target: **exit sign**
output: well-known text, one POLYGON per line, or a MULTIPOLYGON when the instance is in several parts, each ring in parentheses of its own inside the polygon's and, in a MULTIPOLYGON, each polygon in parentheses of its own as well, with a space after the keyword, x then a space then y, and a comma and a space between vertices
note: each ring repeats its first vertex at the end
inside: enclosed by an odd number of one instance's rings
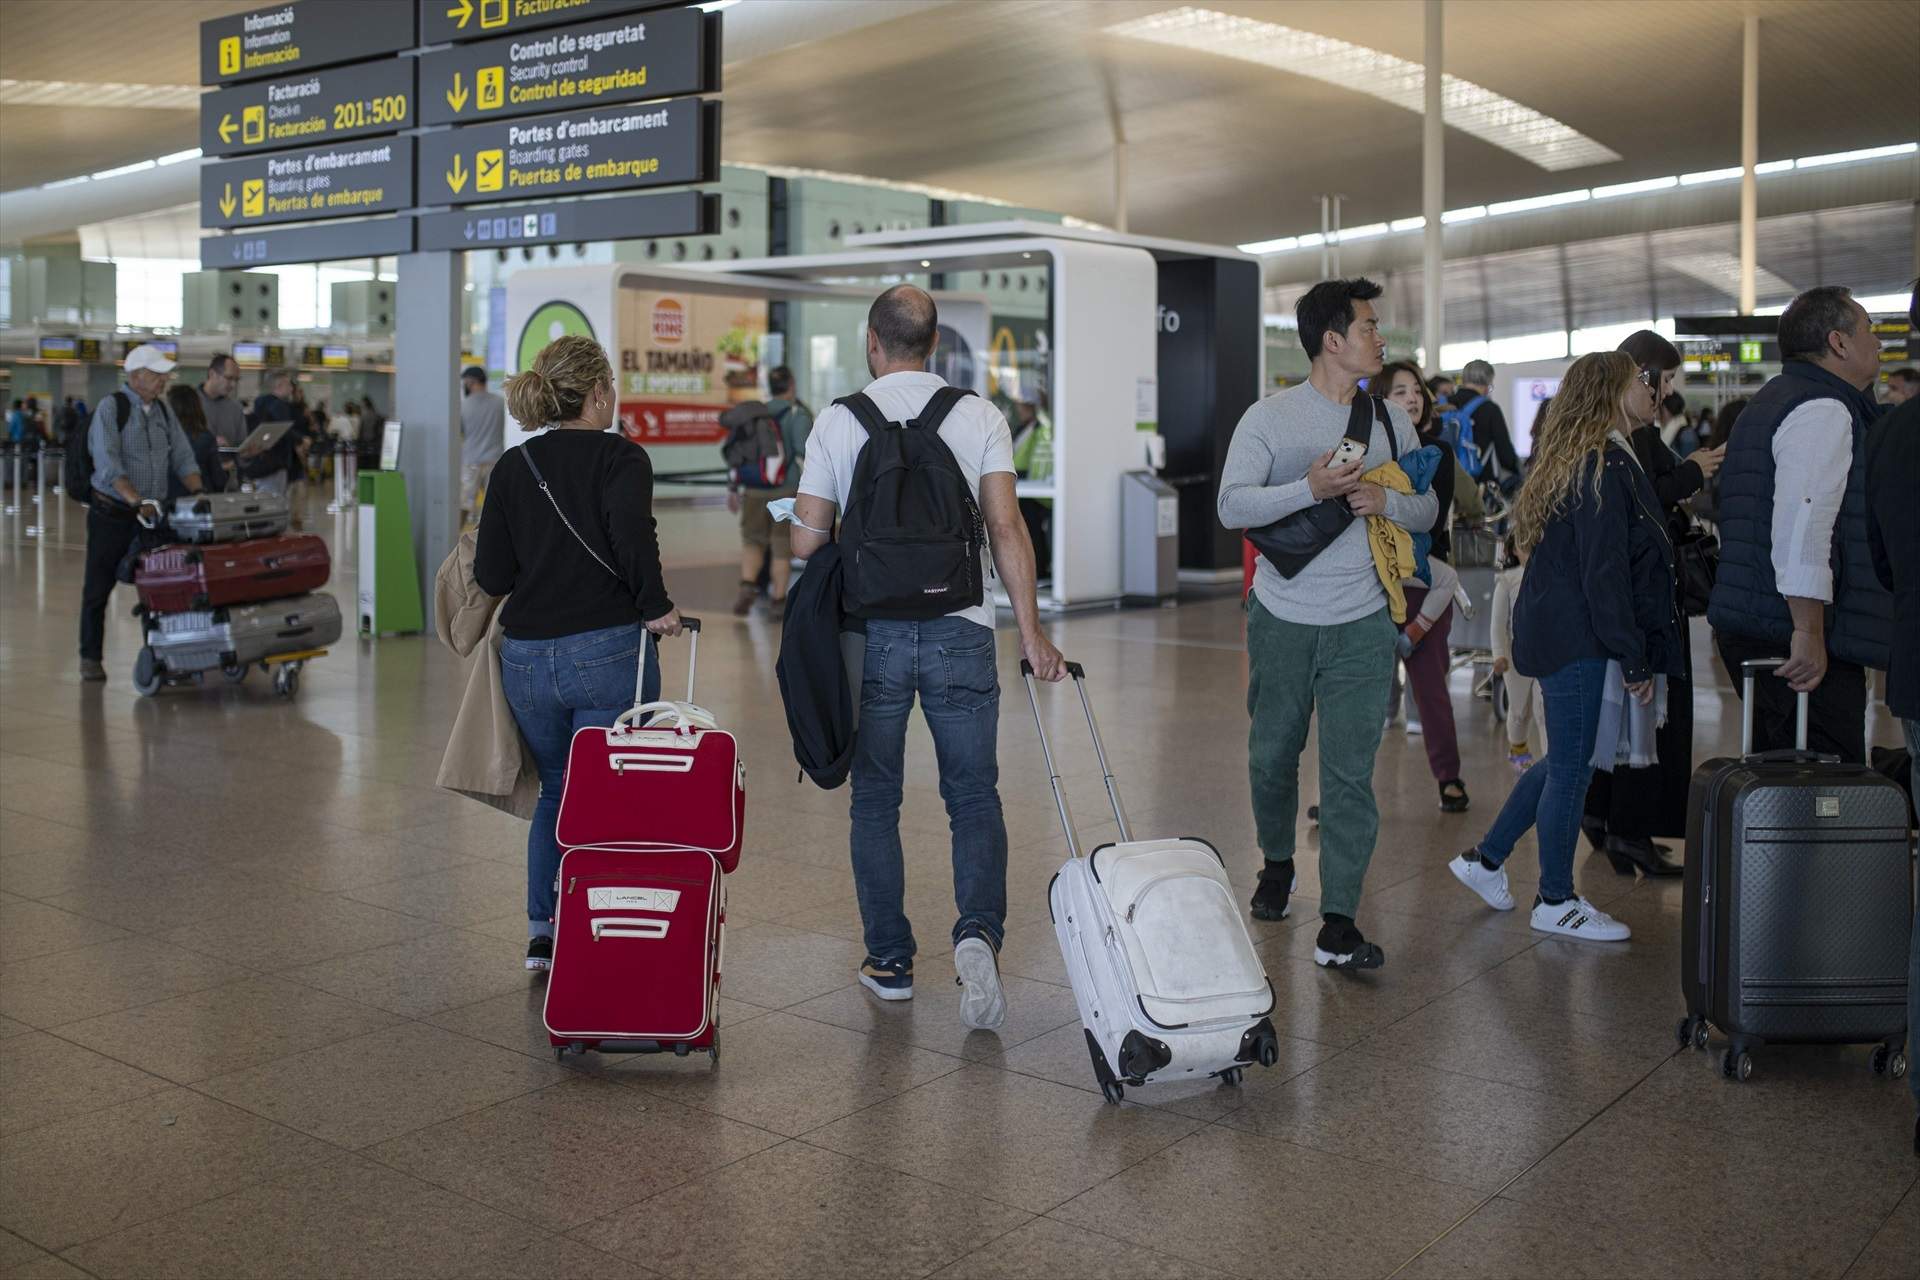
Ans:
POLYGON ((1740 341, 1738 360, 1745 364, 1759 363, 1762 359, 1762 353, 1763 343, 1759 341, 1740 341))

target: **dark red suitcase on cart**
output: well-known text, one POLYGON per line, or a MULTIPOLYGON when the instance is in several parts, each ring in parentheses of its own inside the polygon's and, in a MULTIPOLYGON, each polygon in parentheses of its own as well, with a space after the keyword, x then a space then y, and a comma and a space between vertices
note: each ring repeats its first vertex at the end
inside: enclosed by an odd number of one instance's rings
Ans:
POLYGON ((563 851, 556 894, 555 945, 543 1018, 558 1056, 589 1051, 646 1053, 707 1051, 718 1062, 717 1008, 725 914, 724 873, 737 864, 744 816, 744 778, 733 736, 715 727, 711 714, 692 704, 699 620, 682 618, 692 641, 686 702, 638 703, 610 729, 584 728, 574 735, 556 830, 563 851))
POLYGON ((330 579, 330 555, 323 539, 311 534, 294 534, 229 543, 166 546, 141 555, 134 582, 141 602, 150 612, 174 613, 299 595, 322 588, 330 579))

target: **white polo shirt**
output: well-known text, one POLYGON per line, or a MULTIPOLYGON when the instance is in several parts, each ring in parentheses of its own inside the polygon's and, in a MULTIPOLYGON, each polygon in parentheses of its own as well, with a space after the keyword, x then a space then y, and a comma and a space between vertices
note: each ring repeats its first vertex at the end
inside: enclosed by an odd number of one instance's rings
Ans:
MULTIPOLYGON (((977 502, 982 476, 996 473, 1015 474, 1011 431, 1004 415, 981 395, 963 396, 940 426, 939 435, 951 450, 977 502)), ((868 440, 867 432, 850 410, 834 404, 818 415, 808 442, 799 493, 832 502, 844 514, 849 502, 857 456, 868 440)), ((905 423, 918 415, 938 389, 947 385, 940 376, 926 371, 888 373, 863 389, 887 421, 905 423)), ((952 612, 992 630, 996 620, 990 593, 980 605, 952 612)), ((983 546, 982 582, 988 582, 987 549, 983 546)))

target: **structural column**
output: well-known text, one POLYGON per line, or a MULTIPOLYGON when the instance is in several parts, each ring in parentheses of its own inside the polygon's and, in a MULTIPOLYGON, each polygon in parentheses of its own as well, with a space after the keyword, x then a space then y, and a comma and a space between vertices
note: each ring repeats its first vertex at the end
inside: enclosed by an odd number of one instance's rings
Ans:
POLYGON ((1442 220, 1444 196, 1443 33, 1443 0, 1425 0, 1425 105, 1423 121, 1423 210, 1424 218, 1422 339, 1429 371, 1439 371, 1443 336, 1443 268, 1442 220))
POLYGON ((433 626, 433 577, 453 547, 458 533, 458 368, 463 307, 464 255, 444 251, 406 254, 398 258, 395 342, 395 414, 402 425, 402 471, 406 475, 416 563, 428 626, 433 626))
POLYGON ((1757 305, 1757 191, 1759 40, 1759 15, 1751 2, 1747 7, 1744 20, 1742 91, 1741 160, 1742 169, 1739 218, 1739 315, 1753 315, 1757 305))

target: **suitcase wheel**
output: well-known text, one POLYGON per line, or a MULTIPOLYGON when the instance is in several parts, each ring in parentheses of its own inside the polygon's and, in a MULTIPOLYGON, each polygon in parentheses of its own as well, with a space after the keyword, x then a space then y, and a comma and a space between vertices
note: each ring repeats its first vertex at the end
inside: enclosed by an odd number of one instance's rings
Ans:
POLYGON ((1109 1079, 1101 1082, 1101 1091, 1107 1103, 1118 1104, 1122 1102, 1124 1095, 1124 1086, 1117 1080, 1109 1079))
POLYGON ((1089 1030, 1083 1029, 1093 1068, 1103 1096, 1108 1103, 1117 1104, 1123 1100, 1124 1087, 1114 1076, 1094 1034, 1089 1030))
POLYGON ((1890 1074, 1893 1079, 1901 1079, 1906 1075, 1908 1068, 1908 1061, 1905 1053, 1883 1042, 1874 1049, 1871 1061, 1872 1069, 1876 1075, 1890 1074))
POLYGON ((1225 1084, 1233 1086, 1241 1085, 1244 1075, 1244 1068, 1236 1066, 1216 1073, 1219 1079, 1225 1084))
POLYGON ((1740 1082, 1744 1082, 1751 1078, 1754 1068, 1753 1061, 1750 1054, 1743 1050, 1737 1051, 1730 1047, 1722 1052, 1721 1063, 1722 1073, 1726 1078, 1740 1082))
POLYGON ((222 667, 222 674, 228 682, 237 684, 245 681, 251 669, 251 664, 229 664, 222 667))
POLYGON ((1696 1050, 1706 1050, 1708 1043, 1709 1034, 1706 1019, 1688 1015, 1680 1020, 1676 1031, 1679 1047, 1684 1050, 1690 1047, 1696 1050))
POLYGON ((133 682, 136 692, 142 696, 151 698, 157 695, 165 684, 165 674, 161 670, 156 656, 150 646, 143 646, 136 658, 133 673, 133 682))

